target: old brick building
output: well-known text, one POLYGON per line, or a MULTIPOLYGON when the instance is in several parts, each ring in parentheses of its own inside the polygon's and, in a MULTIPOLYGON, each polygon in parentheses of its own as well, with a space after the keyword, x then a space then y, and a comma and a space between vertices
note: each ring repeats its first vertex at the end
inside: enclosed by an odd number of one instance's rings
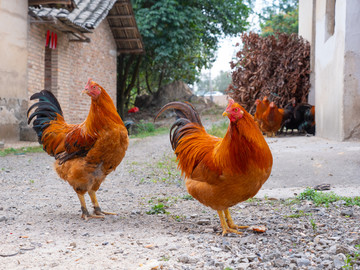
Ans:
POLYGON ((87 96, 80 96, 81 91, 90 77, 102 85, 109 93, 112 98, 116 101, 117 57, 119 53, 143 53, 143 45, 136 24, 130 0, 29 0, 25 5, 19 5, 14 2, 7 5, 0 5, 0 22, 3 18, 7 25, 0 26, 0 38, 3 32, 5 39, 0 39, 0 47, 12 47, 8 52, 19 58, 18 65, 8 65, 10 70, 0 70, 0 76, 5 83, 5 87, 0 90, 0 112, 7 116, 0 121, 0 140, 11 140, 28 139, 32 133, 26 123, 26 108, 30 106, 28 102, 30 95, 43 89, 51 90, 59 100, 63 110, 66 121, 70 123, 79 123, 85 119, 89 110, 90 100, 87 96), (56 48, 47 38, 47 33, 53 34, 53 42, 56 34, 56 48), (23 53, 19 55, 19 50, 13 48, 18 45, 20 39, 23 53), (21 34, 15 33, 19 27, 27 27, 21 34), (9 20, 10 13, 17 14, 13 21, 9 20), (8 32, 15 36, 7 40, 8 32), (15 32, 5 29, 13 27, 15 32), (18 17, 22 17, 20 25, 18 17), (16 79, 17 84, 13 85, 16 79))

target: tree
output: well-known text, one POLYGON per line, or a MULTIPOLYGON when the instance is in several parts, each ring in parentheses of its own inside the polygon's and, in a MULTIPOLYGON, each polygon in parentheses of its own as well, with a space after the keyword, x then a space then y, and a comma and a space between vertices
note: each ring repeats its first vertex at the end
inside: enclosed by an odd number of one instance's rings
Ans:
POLYGON ((286 34, 298 33, 298 0, 279 0, 274 4, 266 7, 262 10, 262 14, 259 14, 260 21, 261 35, 264 36, 273 35, 277 33, 288 33, 286 34))
MULTIPOLYGON (((138 27, 142 37, 146 52, 140 64, 131 57, 119 57, 119 61, 125 61, 120 66, 129 67, 128 72, 123 72, 121 76, 122 81, 127 83, 118 86, 123 87, 117 91, 125 94, 118 99, 118 106, 123 106, 132 90, 125 92, 124 87, 130 86, 132 81, 138 88, 138 92, 155 93, 161 86, 176 80, 182 80, 190 84, 196 81, 202 68, 207 67, 214 61, 214 56, 220 37, 225 36, 233 36, 245 30, 248 25, 247 19, 250 12, 247 1, 243 0, 167 0, 134 0, 133 7, 138 27), (133 66, 138 65, 138 69, 133 66)), ((120 107, 118 111, 124 111, 120 107)))

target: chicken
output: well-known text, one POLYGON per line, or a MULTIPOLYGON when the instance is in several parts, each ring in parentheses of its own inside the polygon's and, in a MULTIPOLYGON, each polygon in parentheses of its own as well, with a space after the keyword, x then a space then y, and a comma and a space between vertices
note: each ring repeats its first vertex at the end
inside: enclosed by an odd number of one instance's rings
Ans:
POLYGON ((256 195, 269 176, 272 168, 272 154, 263 136, 253 118, 242 106, 230 99, 224 115, 231 120, 226 134, 223 139, 209 135, 204 128, 197 112, 191 104, 179 102, 171 102, 162 107, 156 116, 155 120, 165 111, 169 109, 175 109, 177 119, 170 130, 170 141, 178 161, 178 166, 185 177, 186 187, 189 193, 201 203, 217 211, 220 218, 223 235, 230 233, 242 234, 237 229, 248 227, 235 225, 230 215, 229 208, 256 195))
POLYGON ((256 106, 256 110, 254 115, 254 119, 258 124, 260 128, 262 121, 262 116, 263 114, 266 110, 269 105, 269 101, 267 97, 265 96, 262 101, 259 99, 258 98, 255 102, 256 106))
POLYGON ((108 214, 115 214, 102 211, 97 200, 96 192, 109 173, 115 170, 124 157, 129 141, 127 131, 121 119, 111 98, 105 90, 98 84, 89 79, 83 91, 91 97, 91 104, 89 113, 85 121, 80 124, 67 124, 64 119, 60 105, 56 98, 51 92, 44 90, 31 96, 30 100, 39 99, 39 101, 31 106, 28 111, 28 124, 34 117, 33 128, 37 134, 39 143, 43 145, 43 149, 50 155, 55 157, 55 162, 54 167, 59 176, 70 184, 77 194, 81 204, 82 219, 95 218, 102 218, 108 214), (88 192, 94 207, 94 215, 89 214, 86 205, 84 196, 88 192), (29 116, 29 113, 35 108, 34 112, 29 116))
POLYGON ((267 134, 270 137, 275 135, 276 133, 280 128, 282 124, 283 114, 284 116, 284 110, 277 107, 274 102, 271 102, 269 106, 263 114, 262 117, 262 122, 260 127, 263 132, 267 134))
POLYGON ((283 125, 286 129, 286 131, 289 129, 293 130, 296 129, 300 132, 306 132, 311 134, 315 134, 315 124, 314 120, 315 114, 315 107, 309 104, 305 103, 297 104, 293 103, 289 104, 285 107, 285 113, 283 121, 283 125))
POLYGON ((304 121, 298 126, 299 132, 306 132, 304 133, 315 135, 315 106, 311 106, 311 104, 304 112, 304 121))
POLYGON ((295 123, 294 116, 294 111, 296 106, 296 102, 294 99, 292 102, 286 105, 284 109, 283 122, 281 129, 281 133, 282 132, 284 127, 285 127, 287 133, 290 128, 292 133, 293 133, 293 130, 298 128, 298 124, 295 123))

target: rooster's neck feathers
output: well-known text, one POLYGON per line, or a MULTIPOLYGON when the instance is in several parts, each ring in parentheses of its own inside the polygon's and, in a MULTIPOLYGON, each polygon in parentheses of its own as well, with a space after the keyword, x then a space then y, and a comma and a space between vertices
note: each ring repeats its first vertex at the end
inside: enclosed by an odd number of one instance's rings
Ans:
POLYGON ((262 168, 266 168, 269 159, 266 153, 271 153, 262 135, 257 126, 246 111, 246 115, 241 119, 236 122, 230 124, 226 134, 221 142, 215 151, 215 156, 218 164, 223 168, 227 168, 227 171, 234 173, 244 173, 252 168, 253 162, 256 162, 257 166, 262 168))
POLYGON ((86 119, 83 124, 83 128, 85 128, 89 135, 95 137, 97 136, 97 132, 115 124, 123 125, 123 121, 121 119, 111 98, 105 90, 101 88, 101 93, 97 100, 92 100, 89 113, 86 119))

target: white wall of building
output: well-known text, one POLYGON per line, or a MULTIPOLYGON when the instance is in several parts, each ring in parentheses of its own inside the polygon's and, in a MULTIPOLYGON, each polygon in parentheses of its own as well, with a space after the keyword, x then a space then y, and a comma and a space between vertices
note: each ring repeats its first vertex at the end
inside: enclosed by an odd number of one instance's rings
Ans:
POLYGON ((344 59, 345 63, 344 70, 344 101, 343 99, 344 117, 343 121, 344 129, 344 139, 360 139, 360 29, 359 25, 360 19, 360 1, 354 0, 348 1, 346 7, 347 16, 346 17, 345 28, 346 32, 345 43, 345 52, 344 59))
POLYGON ((359 26, 360 10, 360 1, 356 0, 344 0, 340 1, 330 0, 325 1, 307 0, 300 0, 299 5, 299 34, 310 41, 312 48, 312 63, 313 67, 312 81, 315 91, 316 121, 316 135, 325 138, 342 141, 343 140, 360 140, 360 30, 359 26))
MULTIPOLYGON (((304 0, 299 2, 299 35, 309 42, 311 46, 310 48, 311 52, 310 61, 310 66, 311 70, 315 70, 315 60, 314 56, 315 46, 315 22, 316 0, 304 0)), ((310 91, 308 97, 308 103, 315 106, 315 78, 314 73, 311 73, 310 78, 310 91)))

